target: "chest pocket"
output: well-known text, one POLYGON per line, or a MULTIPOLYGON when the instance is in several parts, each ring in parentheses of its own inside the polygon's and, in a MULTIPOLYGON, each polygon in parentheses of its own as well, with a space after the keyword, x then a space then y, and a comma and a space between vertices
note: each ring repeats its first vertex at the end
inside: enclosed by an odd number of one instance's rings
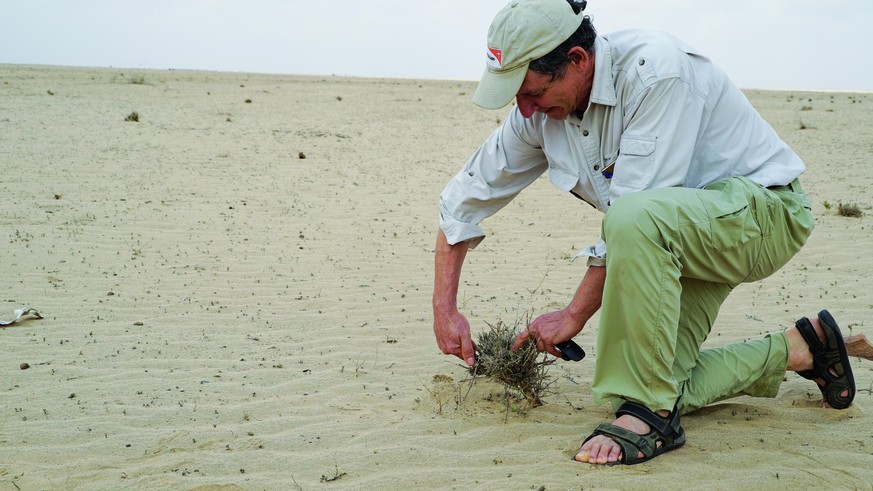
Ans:
POLYGON ((614 172, 614 183, 622 187, 643 189, 651 182, 654 172, 656 141, 655 137, 636 137, 624 136, 621 140, 620 154, 614 172))

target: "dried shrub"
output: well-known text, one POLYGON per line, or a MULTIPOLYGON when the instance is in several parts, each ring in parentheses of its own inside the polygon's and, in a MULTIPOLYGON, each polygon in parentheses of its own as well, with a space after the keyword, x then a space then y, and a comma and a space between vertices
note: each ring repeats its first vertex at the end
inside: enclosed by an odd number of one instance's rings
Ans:
POLYGON ((139 122, 139 115, 136 111, 132 111, 129 115, 125 117, 125 121, 130 122, 139 122))
POLYGON ((503 385, 507 392, 515 391, 521 394, 531 408, 543 405, 541 397, 552 383, 547 373, 548 366, 555 361, 543 353, 541 358, 533 342, 529 342, 514 352, 510 349, 521 328, 530 322, 530 314, 519 319, 511 326, 499 320, 496 325, 488 324, 490 330, 479 334, 476 340, 477 358, 474 366, 469 368, 473 376, 484 376, 503 385))
POLYGON ((837 213, 839 216, 859 218, 863 216, 863 212, 861 210, 858 205, 853 204, 849 204, 839 203, 837 209, 837 213))

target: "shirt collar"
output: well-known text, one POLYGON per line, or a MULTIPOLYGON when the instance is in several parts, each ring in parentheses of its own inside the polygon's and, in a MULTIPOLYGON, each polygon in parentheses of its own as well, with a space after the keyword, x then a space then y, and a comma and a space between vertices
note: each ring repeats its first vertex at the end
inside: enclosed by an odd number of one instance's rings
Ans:
POLYGON ((595 40, 595 70, 590 101, 592 103, 613 106, 616 104, 617 100, 614 81, 611 51, 609 43, 604 37, 597 36, 595 40))
MULTIPOLYGON (((610 106, 615 106, 617 102, 613 72, 611 51, 609 43, 605 38, 598 36, 595 39, 594 50, 595 54, 594 56, 595 70, 591 93, 588 106, 590 109, 591 104, 598 104, 610 106)), ((573 114, 569 114, 566 119, 570 123, 578 125, 581 124, 581 120, 573 114)))

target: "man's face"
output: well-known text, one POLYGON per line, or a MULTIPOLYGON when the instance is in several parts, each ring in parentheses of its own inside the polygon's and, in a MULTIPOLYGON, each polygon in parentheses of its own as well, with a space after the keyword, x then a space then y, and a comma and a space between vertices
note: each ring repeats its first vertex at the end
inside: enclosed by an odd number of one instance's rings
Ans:
MULTIPOLYGON (((586 109, 590 95, 593 78, 593 58, 586 54, 573 58, 566 68, 564 76, 554 81, 551 76, 529 70, 516 96, 516 102, 523 117, 528 118, 536 112, 540 112, 555 120, 563 120, 570 114, 574 112, 581 113, 586 109)), ((583 54, 585 50, 578 48, 583 54)))

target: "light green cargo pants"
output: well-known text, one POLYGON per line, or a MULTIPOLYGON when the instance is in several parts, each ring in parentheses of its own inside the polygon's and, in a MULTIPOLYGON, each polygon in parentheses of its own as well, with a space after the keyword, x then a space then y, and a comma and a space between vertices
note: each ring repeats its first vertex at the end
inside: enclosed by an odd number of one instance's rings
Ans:
POLYGON ((796 180, 788 186, 767 189, 745 178, 732 178, 713 183, 705 189, 672 188, 643 191, 624 196, 609 209, 603 220, 603 237, 608 246, 606 280, 601 308, 593 391, 598 402, 620 404, 624 399, 639 402, 653 410, 672 410, 677 401, 682 414, 716 401, 740 395, 775 397, 787 367, 787 341, 783 333, 770 334, 764 338, 700 351, 700 346, 707 337, 725 298, 736 285, 766 278, 788 262, 804 244, 813 228, 809 199, 796 180))

